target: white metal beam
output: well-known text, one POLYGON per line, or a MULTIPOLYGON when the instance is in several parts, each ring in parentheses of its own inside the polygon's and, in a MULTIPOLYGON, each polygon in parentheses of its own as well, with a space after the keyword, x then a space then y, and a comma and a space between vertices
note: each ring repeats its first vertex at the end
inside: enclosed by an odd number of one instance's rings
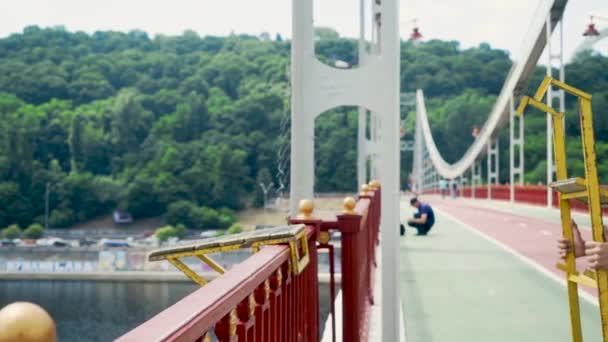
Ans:
POLYGON ((509 177, 510 191, 510 201, 515 202, 515 184, 523 185, 524 181, 524 116, 515 116, 515 104, 514 96, 511 96, 510 105, 510 122, 509 126, 510 130, 509 139, 510 144, 509 157, 509 165, 510 173, 509 177))
MULTIPOLYGON (((314 183, 314 123, 317 116, 330 109, 340 106, 351 106, 362 107, 372 112, 372 139, 377 145, 378 152, 374 158, 372 167, 373 173, 377 172, 382 185, 381 212, 382 292, 382 341, 397 341, 399 337, 399 303, 394 298, 399 298, 399 229, 399 211, 400 191, 399 178, 400 156, 399 131, 400 121, 400 73, 399 0, 374 1, 374 35, 375 39, 374 54, 365 55, 363 65, 347 70, 333 68, 322 63, 316 58, 314 49, 313 0, 292 0, 292 16, 293 26, 291 75, 292 89, 291 192, 290 201, 290 214, 295 217, 300 199, 313 198, 314 183)), ((359 146, 364 143, 359 129, 359 146)))
POLYGON ((515 92, 524 89, 535 68, 547 41, 545 17, 550 14, 549 25, 549 33, 560 21, 568 0, 547 0, 542 2, 534 16, 533 22, 530 26, 529 35, 524 39, 525 44, 509 73, 498 98, 487 120, 481 129, 477 138, 460 160, 453 164, 447 163, 438 150, 432 136, 424 104, 424 95, 420 89, 417 93, 417 114, 423 117, 421 126, 426 145, 429 150, 431 158, 439 174, 444 178, 451 179, 458 177, 469 169, 476 160, 483 156, 486 151, 487 145, 508 122, 510 113, 509 109, 511 96, 515 92))

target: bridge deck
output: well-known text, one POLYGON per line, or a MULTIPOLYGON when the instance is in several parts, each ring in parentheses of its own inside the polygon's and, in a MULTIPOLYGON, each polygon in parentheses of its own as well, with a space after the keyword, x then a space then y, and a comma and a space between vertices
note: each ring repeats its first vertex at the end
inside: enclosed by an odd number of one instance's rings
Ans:
MULTIPOLYGON (((401 291, 405 320, 407 342, 459 341, 570 341, 568 307, 562 273, 555 269, 556 255, 555 242, 559 235, 560 229, 557 216, 551 209, 510 207, 508 203, 499 203, 482 200, 442 199, 436 195, 421 199, 428 201, 436 209, 437 223, 427 237, 417 237, 414 230, 407 230, 407 237, 401 239, 401 291)), ((584 289, 585 299, 580 299, 585 341, 601 341, 599 315, 593 290, 584 289)), ((404 221, 413 212, 404 201, 402 215, 404 221)), ((588 237, 588 231, 583 231, 583 235, 588 237)))

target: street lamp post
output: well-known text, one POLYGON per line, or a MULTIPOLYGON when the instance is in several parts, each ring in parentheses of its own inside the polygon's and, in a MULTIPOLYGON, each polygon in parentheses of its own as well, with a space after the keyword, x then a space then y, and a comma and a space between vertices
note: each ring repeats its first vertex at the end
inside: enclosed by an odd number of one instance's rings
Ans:
POLYGON ((49 207, 50 184, 49 182, 48 182, 46 182, 45 191, 45 207, 44 226, 45 230, 49 229, 48 228, 49 207))

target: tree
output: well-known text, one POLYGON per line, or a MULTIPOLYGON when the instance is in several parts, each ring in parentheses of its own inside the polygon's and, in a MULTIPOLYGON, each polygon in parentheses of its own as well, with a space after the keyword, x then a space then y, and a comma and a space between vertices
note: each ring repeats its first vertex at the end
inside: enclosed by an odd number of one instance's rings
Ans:
POLYGON ((167 226, 161 227, 157 229, 156 228, 155 235, 156 237, 161 243, 166 241, 173 237, 177 237, 178 234, 176 230, 173 226, 167 226))
POLYGON ((227 234, 237 234, 243 232, 242 226, 237 223, 233 223, 227 230, 227 234))
POLYGON ((183 239, 187 234, 187 230, 185 226, 180 224, 179 224, 174 228, 176 236, 180 239, 183 239))
POLYGON ((79 164, 83 163, 84 157, 83 139, 85 120, 82 116, 77 114, 72 119, 70 130, 69 140, 70 152, 71 157, 70 160, 70 167, 73 172, 77 172, 79 169, 79 164))
POLYGON ((14 224, 13 224, 4 229, 2 232, 3 237, 7 239, 15 239, 20 237, 21 233, 20 227, 14 224))
POLYGON ((69 95, 77 104, 86 103, 99 99, 104 99, 114 94, 115 90, 105 77, 99 73, 88 71, 81 71, 81 74, 76 75, 76 80, 69 85, 68 90, 69 95))
POLYGON ((120 92, 114 100, 110 109, 111 127, 111 140, 115 147, 115 150, 119 153, 131 152, 137 149, 144 140, 148 133, 152 125, 153 115, 143 107, 141 99, 136 90, 128 89, 120 92))
POLYGON ((314 30, 315 39, 320 40, 322 39, 327 40, 335 40, 339 38, 339 34, 335 29, 327 27, 316 27, 314 30))
POLYGON ((181 142, 189 141, 199 139, 205 128, 206 123, 208 119, 207 111, 203 99, 199 97, 196 93, 190 93, 186 99, 186 103, 178 105, 175 114, 175 118, 173 132, 173 136, 176 141, 181 142))
POLYGON ((164 212, 163 206, 158 200, 156 196, 151 194, 150 190, 154 188, 153 180, 146 175, 139 174, 128 186, 126 192, 125 201, 127 210, 132 213, 135 218, 139 218, 157 216, 164 212))
POLYGON ((67 208, 59 208, 51 211, 49 218, 49 227, 54 228, 66 228, 73 224, 77 219, 72 209, 67 208))
POLYGON ((194 203, 188 201, 182 200, 170 204, 167 208, 166 216, 165 218, 167 222, 172 225, 180 225, 180 224, 194 228, 198 228, 193 225, 193 213, 195 209, 198 209, 194 203))
POLYGON ((23 233, 26 238, 31 239, 37 239, 41 238, 44 232, 42 225, 35 223, 30 225, 27 229, 25 229, 23 233))
MULTIPOLYGON (((55 228, 69 226, 119 209, 129 211, 136 219, 166 215, 169 225, 184 224, 188 229, 229 228, 236 220, 232 211, 264 202, 259 183, 276 182, 285 179, 288 138, 288 73, 291 42, 278 35, 273 41, 251 35, 201 36, 189 30, 178 36, 156 35, 153 39, 143 31, 119 32, 72 33, 63 28, 42 28, 34 26, 0 40, 0 214, 0 228, 14 223, 22 227, 41 221, 45 213, 46 186, 48 182, 49 223, 55 228), (183 213, 171 206, 182 201, 189 203, 183 213), (279 167, 282 175, 274 176, 279 167)), ((450 163, 460 158, 472 141, 471 126, 484 123, 512 63, 507 52, 483 43, 476 47, 462 48, 457 41, 430 40, 419 44, 401 42, 401 84, 403 93, 424 89, 431 128, 440 151, 450 163)), ((357 109, 345 107, 331 110, 317 118, 315 131, 316 191, 356 191, 356 153, 357 109)), ((566 65, 569 83, 592 94, 599 171, 604 183, 608 182, 608 118, 600 113, 608 104, 608 56, 586 51, 566 65)), ((545 118, 538 114, 526 117, 526 181, 545 180, 545 118)), ((332 28, 316 28, 315 54, 321 61, 332 64, 337 60, 357 64, 357 40, 340 37, 332 28)), ((576 102, 567 98, 566 122, 569 168, 575 176, 583 173, 576 102)), ((540 67, 536 69, 523 93, 532 95, 546 72, 540 67)), ((507 136, 502 134, 500 174, 507 176, 507 136)), ((401 179, 407 179, 412 159, 406 154, 402 159, 401 179)), ((409 132, 414 130, 415 114, 402 112, 409 132)))
POLYGON ((224 144, 208 147, 204 154, 209 158, 214 173, 210 174, 213 186, 211 194, 214 199, 214 205, 219 207, 223 206, 239 210, 242 206, 241 198, 245 192, 244 183, 251 179, 247 176, 249 171, 246 162, 246 152, 239 150, 233 150, 224 144))

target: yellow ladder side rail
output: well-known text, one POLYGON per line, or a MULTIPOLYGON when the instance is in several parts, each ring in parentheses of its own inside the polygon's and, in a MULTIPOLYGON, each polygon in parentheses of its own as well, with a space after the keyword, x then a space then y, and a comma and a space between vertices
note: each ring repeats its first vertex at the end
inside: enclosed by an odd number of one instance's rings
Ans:
POLYGON ((257 253, 263 246, 272 245, 286 245, 290 248, 289 272, 297 275, 303 272, 310 261, 310 252, 308 244, 308 229, 302 224, 281 227, 277 227, 255 232, 248 232, 234 235, 224 238, 209 239, 162 249, 151 252, 147 258, 151 261, 166 260, 192 280, 201 286, 205 285, 209 282, 188 266, 181 259, 194 256, 220 274, 224 274, 227 271, 208 254, 233 251, 248 248, 252 248, 253 253, 257 253))
MULTIPOLYGON (((581 139, 583 146, 584 161, 588 195, 588 204, 589 212, 592 223, 592 233, 594 241, 605 242, 603 230, 602 216, 600 198, 600 189, 595 149, 595 141, 593 127, 593 117, 590 99, 579 97, 579 105, 580 113, 581 139)), ((608 339, 608 273, 604 270, 598 270, 596 274, 597 278, 600 311, 604 341, 608 339)))
POLYGON ((209 266, 213 269, 218 273, 223 275, 226 271, 225 269, 209 256, 205 254, 200 254, 196 256, 201 260, 201 261, 209 266))
POLYGON ((308 242, 308 237, 306 231, 301 231, 294 239, 288 238, 277 239, 254 242, 252 246, 254 253, 257 253, 262 246, 269 245, 287 244, 290 249, 290 266, 292 272, 296 275, 300 274, 306 267, 310 261, 308 242))
MULTIPOLYGON (((550 113, 552 118, 553 126, 553 133, 554 153, 556 164, 556 177, 558 181, 567 179, 566 149, 563 122, 564 114, 556 111, 541 101, 545 90, 550 84, 549 78, 545 78, 537 94, 541 99, 524 97, 517 111, 517 115, 522 115, 527 105, 534 107, 543 112, 550 113)), ((575 256, 573 252, 569 252, 566 257, 566 275, 572 337, 574 342, 582 342, 582 330, 580 314, 580 307, 578 293, 578 283, 583 281, 578 274, 576 267, 575 256)), ((560 198, 559 202, 563 236, 570 241, 574 239, 571 221, 570 202, 560 194, 560 198)))
POLYGON ((190 268, 180 260, 176 258, 170 257, 166 258, 170 263, 181 271, 192 280, 196 283, 200 285, 201 287, 207 284, 207 281, 190 268))
MULTIPOLYGON (((583 342, 580 313, 580 306, 578 292, 578 285, 579 277, 572 274, 576 271, 576 264, 574 250, 566 255, 567 279, 567 288, 571 321, 571 327, 572 337, 574 342, 583 342)), ((552 115, 553 127, 553 137, 554 151, 556 166, 556 176, 557 180, 564 180, 568 178, 567 169, 567 163, 564 127, 563 113, 559 113, 562 115, 552 115)), ((559 198, 560 211, 562 230, 562 234, 568 241, 574 241, 574 234, 572 225, 571 208, 570 200, 566 198, 560 193, 559 198)))
POLYGON ((534 96, 534 99, 539 102, 541 102, 547 90, 551 84, 551 77, 545 76, 538 89, 534 96))
POLYGON ((592 95, 577 88, 571 86, 567 84, 548 76, 546 76, 541 83, 534 97, 535 100, 541 102, 548 89, 551 85, 561 89, 568 93, 572 95, 586 100, 591 101, 592 95))

